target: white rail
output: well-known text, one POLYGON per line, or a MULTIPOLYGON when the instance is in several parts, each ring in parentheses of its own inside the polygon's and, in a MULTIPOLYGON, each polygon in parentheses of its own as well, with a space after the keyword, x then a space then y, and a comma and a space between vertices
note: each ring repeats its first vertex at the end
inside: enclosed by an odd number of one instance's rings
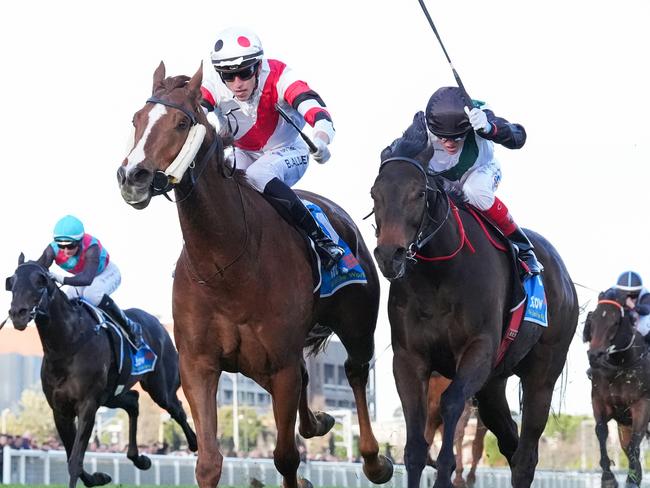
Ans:
MULTIPOLYGON (((189 485, 196 484, 194 473, 196 456, 150 455, 152 466, 148 471, 140 471, 127 459, 124 453, 107 453, 87 452, 85 458, 85 469, 90 472, 101 471, 111 475, 113 484, 144 485, 189 485)), ((68 475, 65 451, 16 450, 5 446, 3 454, 2 484, 37 484, 68 484, 68 475)), ((363 488, 377 486, 367 480, 359 463, 311 461, 300 465, 299 474, 309 479, 315 486, 363 488)), ((253 477, 268 485, 281 485, 281 477, 276 470, 272 459, 234 458, 224 458, 221 486, 248 486, 253 477)), ((537 470, 533 488, 600 488, 600 472, 558 471, 537 470)), ((510 469, 496 469, 480 468, 477 472, 476 488, 510 488, 510 469)), ((387 488, 407 488, 406 472, 403 465, 396 465, 393 479, 383 486, 387 488)), ((436 474, 432 468, 426 467, 419 488, 428 488, 433 485, 436 474)), ((625 485, 625 473, 617 473, 619 484, 625 485)), ((650 476, 642 482, 642 488, 650 488, 650 476)))

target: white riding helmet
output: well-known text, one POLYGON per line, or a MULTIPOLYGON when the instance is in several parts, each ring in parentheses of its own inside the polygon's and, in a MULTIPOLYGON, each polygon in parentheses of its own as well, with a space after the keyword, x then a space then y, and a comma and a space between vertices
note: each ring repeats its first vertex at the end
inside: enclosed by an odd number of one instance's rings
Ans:
POLYGON ((263 57, 263 50, 261 42, 258 36, 248 29, 239 27, 230 27, 220 32, 217 37, 211 56, 212 63, 216 71, 221 72, 237 71, 252 65, 260 61, 263 57))

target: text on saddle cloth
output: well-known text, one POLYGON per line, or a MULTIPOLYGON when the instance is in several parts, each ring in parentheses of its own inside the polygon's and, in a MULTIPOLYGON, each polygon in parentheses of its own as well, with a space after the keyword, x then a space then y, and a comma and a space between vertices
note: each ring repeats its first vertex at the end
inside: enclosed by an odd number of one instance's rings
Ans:
POLYGON ((333 241, 344 249, 345 253, 335 266, 329 270, 325 270, 321 264, 320 258, 314 247, 314 243, 312 243, 312 254, 317 263, 320 276, 319 282, 315 287, 314 292, 320 289, 320 298, 328 297, 332 295, 341 288, 354 283, 363 284, 367 284, 367 279, 364 271, 348 245, 337 233, 329 221, 326 215, 319 206, 307 200, 301 199, 312 214, 321 228, 333 241))

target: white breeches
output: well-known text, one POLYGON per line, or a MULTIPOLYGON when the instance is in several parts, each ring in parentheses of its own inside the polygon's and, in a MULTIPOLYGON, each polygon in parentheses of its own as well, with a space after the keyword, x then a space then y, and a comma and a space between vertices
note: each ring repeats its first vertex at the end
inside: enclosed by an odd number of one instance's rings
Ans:
POLYGON ((90 285, 77 287, 71 286, 67 286, 65 292, 69 298, 76 298, 81 297, 95 306, 99 304, 104 294, 110 295, 118 288, 121 282, 121 274, 118 267, 112 262, 109 263, 103 272, 96 276, 90 285))
POLYGON ((445 185, 458 191, 462 192, 465 201, 478 209, 483 211, 487 210, 493 205, 495 198, 495 192, 501 180, 501 172, 500 165, 497 160, 493 160, 488 163, 471 169, 464 174, 459 181, 445 181, 445 185))
POLYGON ((268 182, 274 178, 278 178, 290 187, 297 183, 306 171, 309 163, 309 151, 306 146, 295 144, 261 153, 235 149, 235 153, 237 168, 245 170, 248 180, 258 191, 262 192, 268 182))

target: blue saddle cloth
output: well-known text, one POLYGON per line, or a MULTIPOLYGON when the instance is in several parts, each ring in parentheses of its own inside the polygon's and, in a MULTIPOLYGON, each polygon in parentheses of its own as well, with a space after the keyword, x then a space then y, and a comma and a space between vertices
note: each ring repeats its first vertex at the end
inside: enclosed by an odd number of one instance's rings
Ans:
POLYGON ((527 294, 527 304, 523 320, 535 323, 543 327, 548 327, 547 314, 547 303, 543 281, 541 275, 528 276, 524 282, 524 288, 527 294))
POLYGON ((353 283, 366 284, 367 280, 365 273, 358 261, 347 244, 340 237, 336 232, 325 214, 319 206, 307 200, 302 201, 310 211, 322 229, 331 239, 345 250, 345 254, 331 270, 325 270, 320 262, 320 258, 314 249, 320 274, 320 278, 314 290, 320 292, 320 297, 329 297, 343 287, 353 283))
POLYGON ((139 375, 153 371, 154 371, 157 360, 157 354, 150 348, 148 344, 144 343, 137 351, 133 346, 129 347, 129 351, 131 358, 131 375, 139 375))

